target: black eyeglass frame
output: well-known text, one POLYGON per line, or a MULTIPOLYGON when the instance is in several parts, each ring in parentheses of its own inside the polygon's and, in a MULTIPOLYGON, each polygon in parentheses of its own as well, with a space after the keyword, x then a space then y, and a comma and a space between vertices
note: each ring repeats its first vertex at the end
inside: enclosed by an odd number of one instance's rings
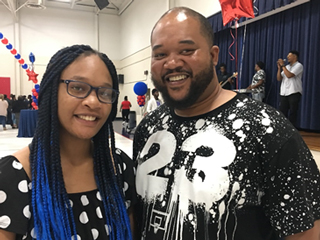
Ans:
POLYGON ((66 80, 60 79, 60 82, 62 82, 66 84, 67 86, 66 91, 67 89, 67 93, 71 96, 79 99, 83 99, 87 97, 93 91, 91 90, 95 90, 97 98, 101 103, 105 103, 110 104, 114 103, 116 99, 120 92, 112 88, 104 87, 94 87, 91 85, 85 82, 74 80, 66 80), (69 83, 72 82, 78 82, 82 84, 88 85, 90 88, 90 89, 85 96, 81 97, 73 95, 69 92, 69 83), (115 95, 111 95, 114 96, 111 100, 111 102, 106 102, 101 100, 98 93, 99 89, 111 89, 112 91, 115 95))

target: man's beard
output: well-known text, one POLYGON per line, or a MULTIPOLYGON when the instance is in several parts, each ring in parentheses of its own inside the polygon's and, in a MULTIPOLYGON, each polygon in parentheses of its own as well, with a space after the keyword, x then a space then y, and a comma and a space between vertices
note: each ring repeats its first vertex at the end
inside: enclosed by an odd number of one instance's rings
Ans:
MULTIPOLYGON (((169 94, 166 86, 162 84, 158 84, 160 83, 152 77, 152 79, 154 86, 158 89, 162 96, 166 105, 172 108, 179 109, 185 109, 193 105, 199 98, 204 92, 213 79, 213 62, 211 61, 209 66, 193 77, 193 75, 189 73, 189 78, 193 78, 188 92, 186 96, 183 99, 179 100, 174 100, 169 94)), ((179 70, 174 71, 183 73, 183 71, 179 70)), ((162 79, 162 81, 166 81, 164 80, 162 79)))

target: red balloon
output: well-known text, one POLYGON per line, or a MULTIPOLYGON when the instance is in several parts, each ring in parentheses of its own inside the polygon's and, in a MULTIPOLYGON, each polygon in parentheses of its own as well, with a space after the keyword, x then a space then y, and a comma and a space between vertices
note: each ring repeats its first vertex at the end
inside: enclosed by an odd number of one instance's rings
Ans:
POLYGON ((36 84, 38 82, 37 79, 32 79, 33 83, 36 84))
POLYGON ((34 96, 34 92, 36 92, 36 89, 34 87, 32 90, 34 96))
POLYGON ((24 59, 20 59, 18 62, 21 64, 24 64, 24 59))
POLYGON ((34 107, 37 105, 35 104, 37 103, 33 102, 30 104, 34 107))
POLYGON ((5 38, 0 41, 4 44, 8 44, 8 40, 5 38))
POLYGON ((137 99, 140 100, 142 96, 140 94, 139 96, 138 94, 137 99))
POLYGON ((37 110, 38 110, 38 106, 34 106, 34 109, 37 110))
POLYGON ((220 1, 221 9, 223 20, 223 24, 224 26, 228 23, 235 19, 240 19, 238 18, 245 17, 254 18, 253 4, 252 0, 218 0, 220 1))
POLYGON ((38 93, 37 92, 33 92, 33 96, 37 97, 38 95, 38 93))
POLYGON ((14 49, 10 51, 13 55, 16 55, 17 52, 16 49, 14 49))

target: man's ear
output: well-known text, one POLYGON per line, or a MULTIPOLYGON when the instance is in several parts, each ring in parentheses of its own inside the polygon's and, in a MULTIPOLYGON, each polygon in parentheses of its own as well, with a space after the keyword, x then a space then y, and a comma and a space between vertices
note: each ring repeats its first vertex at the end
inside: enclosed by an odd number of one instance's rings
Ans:
POLYGON ((218 62, 219 52, 219 47, 215 45, 211 47, 210 52, 210 53, 213 63, 214 66, 217 66, 218 62))

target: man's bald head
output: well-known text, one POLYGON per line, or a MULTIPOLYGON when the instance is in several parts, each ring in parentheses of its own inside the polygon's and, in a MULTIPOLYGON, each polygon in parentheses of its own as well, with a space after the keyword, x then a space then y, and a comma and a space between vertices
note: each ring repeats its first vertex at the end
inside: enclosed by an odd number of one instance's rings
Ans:
POLYGON ((151 43, 154 30, 161 21, 167 16, 172 14, 177 16, 181 14, 184 14, 185 16, 193 18, 199 22, 200 28, 200 32, 206 39, 208 43, 209 47, 210 47, 214 45, 214 33, 211 25, 207 19, 204 16, 197 12, 189 8, 183 7, 177 7, 169 10, 161 16, 159 20, 157 22, 152 30, 151 35, 151 43))

